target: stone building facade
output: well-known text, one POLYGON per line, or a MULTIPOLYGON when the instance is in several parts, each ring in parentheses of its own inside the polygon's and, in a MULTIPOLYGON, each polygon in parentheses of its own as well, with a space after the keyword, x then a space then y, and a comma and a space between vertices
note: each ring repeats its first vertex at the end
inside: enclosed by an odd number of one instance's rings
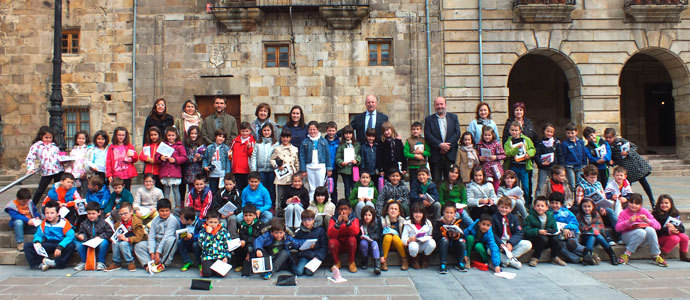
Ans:
MULTIPOLYGON (((371 93, 380 97, 379 110, 388 114, 401 135, 407 136, 410 123, 428 115, 426 23, 425 2, 420 0, 298 0, 218 1, 194 0, 138 1, 135 31, 133 0, 71 0, 63 10, 64 28, 80 30, 78 53, 63 55, 63 93, 65 107, 86 108, 90 132, 103 128, 110 132, 116 125, 135 126, 135 141, 140 147, 141 129, 156 97, 168 99, 168 112, 177 116, 185 99, 196 99, 205 110, 212 95, 228 96, 230 112, 247 121, 253 120, 256 103, 268 102, 280 123, 293 105, 302 105, 308 120, 335 121, 342 126, 354 114, 364 111, 364 96, 371 93), (390 66, 370 66, 370 46, 389 43, 390 66), (276 59, 277 68, 267 65, 268 58, 276 59), (288 50, 281 56, 281 46, 288 50), (135 62, 136 80, 132 71, 135 62)), ((479 50, 479 12, 477 0, 429 0, 431 79, 429 86, 432 97, 443 94, 448 100, 448 110, 460 114, 463 126, 468 124, 480 99, 492 105, 494 119, 502 127, 512 102, 527 102, 527 115, 540 126, 547 121, 561 128, 572 119, 581 127, 592 126, 599 131, 611 126, 646 150, 672 152, 690 159, 690 83, 687 64, 690 60, 690 14, 681 1, 673 0, 670 5, 643 5, 646 1, 602 0, 532 1, 482 0, 482 55, 479 50), (480 56, 483 63, 483 76, 480 80, 480 56)), ((0 1, 0 114, 3 123, 2 142, 4 149, 1 167, 19 168, 38 126, 47 124, 52 52, 52 1, 0 1)))

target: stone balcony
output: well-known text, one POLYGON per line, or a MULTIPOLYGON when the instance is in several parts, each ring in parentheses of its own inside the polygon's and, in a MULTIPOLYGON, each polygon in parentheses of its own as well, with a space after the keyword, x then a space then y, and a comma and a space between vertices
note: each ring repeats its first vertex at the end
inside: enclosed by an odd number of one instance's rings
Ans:
POLYGON ((262 20, 265 13, 280 13, 314 11, 318 11, 320 18, 327 22, 329 29, 340 30, 349 30, 357 28, 361 22, 369 13, 369 4, 368 0, 254 0, 250 1, 238 0, 218 0, 215 6, 208 5, 207 12, 211 13, 230 31, 238 32, 241 31, 254 31, 262 20))
POLYGON ((688 8, 688 0, 626 0, 624 4, 625 22, 644 23, 679 23, 681 20, 681 13, 688 8))
POLYGON ((513 22, 520 23, 571 23, 571 13, 575 8, 576 4, 576 0, 513 0, 513 22))

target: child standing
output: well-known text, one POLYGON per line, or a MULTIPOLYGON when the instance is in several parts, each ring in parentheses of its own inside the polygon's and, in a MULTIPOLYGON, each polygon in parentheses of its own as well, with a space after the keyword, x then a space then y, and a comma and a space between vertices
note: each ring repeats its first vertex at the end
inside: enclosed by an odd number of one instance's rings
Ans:
MULTIPOLYGON (((164 198, 161 190, 155 187, 154 179, 152 174, 145 174, 143 181, 144 185, 137 190, 133 198, 133 208, 137 216, 147 223, 157 216, 156 207, 158 201, 164 198)), ((113 186, 114 190, 115 186, 113 186)))
POLYGON ((150 227, 148 235, 148 240, 137 243, 134 250, 137 258, 146 271, 157 273, 165 270, 166 266, 170 266, 173 260, 174 254, 176 250, 176 232, 179 228, 179 222, 177 218, 171 214, 172 205, 169 199, 163 198, 156 203, 158 216, 151 221, 150 227), (148 270, 148 264, 149 259, 153 261, 155 265, 153 270, 148 270))
POLYGON ((376 168, 379 172, 379 176, 385 176, 386 179, 392 169, 399 169, 403 174, 407 173, 407 160, 404 156, 404 147, 401 140, 397 138, 398 135, 391 122, 383 122, 381 129, 382 134, 381 136, 381 140, 377 148, 376 161, 376 168))
POLYGON ((550 254, 552 263, 563 266, 567 265, 562 259, 558 257, 561 251, 561 246, 555 233, 559 231, 552 212, 548 211, 547 198, 540 196, 535 199, 533 206, 530 210, 529 216, 524 220, 524 231, 525 237, 532 243, 534 251, 528 265, 532 267, 536 267, 543 250, 548 246, 551 250, 550 254))
POLYGON ((226 135, 225 131, 221 129, 217 129, 214 133, 215 143, 208 146, 205 152, 202 164, 203 169, 208 173, 208 178, 210 189, 214 193, 218 190, 220 179, 224 177, 226 173, 230 173, 231 169, 231 165, 228 154, 230 149, 225 143, 226 135))
POLYGON ((87 169, 88 153, 92 147, 88 144, 90 139, 86 131, 78 131, 74 137, 74 145, 70 153, 70 157, 74 160, 66 166, 65 171, 71 173, 76 179, 75 185, 79 188, 82 193, 85 195, 84 182, 87 178, 87 169))
POLYGON ((370 128, 365 131, 366 139, 366 143, 361 145, 361 157, 360 172, 367 172, 370 174, 374 174, 373 178, 376 183, 378 179, 378 174, 376 171, 377 166, 376 161, 376 157, 379 145, 378 141, 376 141, 376 131, 374 128, 370 128))
POLYGON ((209 277, 213 276, 224 277, 211 269, 211 266, 218 260, 228 263, 231 257, 231 255, 228 249, 228 233, 219 220, 219 214, 214 211, 208 213, 203 231, 201 231, 198 236, 198 242, 201 252, 201 277, 209 277))
POLYGON ((519 214, 523 220, 527 217, 527 211, 525 207, 524 192, 517 184, 518 179, 516 174, 513 170, 509 170, 505 172, 500 181, 500 186, 497 192, 497 197, 501 197, 506 196, 512 201, 511 208, 517 207, 519 214))
POLYGON ((299 248, 304 242, 304 240, 297 239, 285 234, 286 229, 283 220, 279 219, 276 219, 271 222, 270 232, 267 232, 258 237, 254 241, 254 245, 255 257, 272 256, 273 266, 272 271, 261 274, 263 279, 268 280, 272 277, 272 272, 278 272, 282 269, 294 263, 291 259, 290 250, 299 248))
MULTIPOLYGON (((350 199, 352 189, 354 184, 353 173, 354 173, 353 168, 357 167, 361 160, 359 143, 353 139, 354 135, 354 129, 349 124, 342 129, 342 140, 337 148, 335 156, 335 166, 337 166, 337 170, 336 174, 340 174, 342 178, 345 191, 345 198, 350 199), (344 155, 346 151, 351 152, 354 154, 349 161, 345 161, 345 157, 344 155)), ((362 173, 360 171, 359 175, 361 179, 362 173)), ((334 184, 336 183, 334 179, 334 184)))
POLYGON ((490 215, 496 212, 497 209, 495 203, 497 200, 493 185, 489 182, 487 182, 485 170, 482 167, 478 166, 472 170, 472 180, 467 187, 467 201, 470 217, 473 219, 477 219, 480 215, 485 213, 490 215))
POLYGON ((53 267, 61 269, 64 268, 70 259, 75 248, 74 242, 75 233, 69 221, 60 217, 58 211, 60 207, 59 203, 55 201, 48 201, 44 206, 44 211, 45 219, 40 223, 34 236, 33 241, 25 243, 24 252, 28 263, 31 269, 40 269, 45 271, 53 267), (35 249, 34 244, 39 243, 46 251, 49 256, 52 254, 53 259, 39 255, 35 249))
POLYGON ((384 207, 382 218, 382 226, 383 230, 382 249, 383 258, 382 263, 382 271, 388 271, 387 260, 389 251, 392 245, 400 256, 402 261, 401 266, 402 271, 408 270, 409 264, 405 249, 402 241, 401 240, 401 235, 405 221, 404 216, 401 215, 402 211, 400 202, 391 198, 384 207))
POLYGON ((73 269, 77 271, 81 271, 85 269, 87 256, 87 250, 88 246, 83 245, 83 243, 99 236, 102 240, 100 244, 95 249, 97 254, 96 259, 96 271, 102 271, 106 269, 105 261, 107 253, 109 249, 109 244, 110 238, 113 234, 113 229, 104 220, 101 216, 101 209, 99 204, 95 202, 91 202, 86 205, 87 219, 81 222, 79 230, 75 237, 75 245, 81 259, 81 262, 73 269))
POLYGON ((476 166, 480 164, 479 154, 478 154, 473 142, 473 135, 469 132, 464 132, 461 136, 460 140, 460 144, 458 153, 456 157, 456 166, 459 167, 462 182, 466 184, 470 182, 471 178, 470 177, 471 170, 476 166))
POLYGON ((29 189, 25 188, 20 188, 16 195, 16 199, 8 203, 4 211, 10 215, 10 226, 15 234, 15 240, 17 243, 17 251, 23 251, 24 247, 24 233, 33 234, 36 230, 37 226, 41 223, 40 214, 33 202, 29 201, 31 198, 31 193, 29 189))
POLYGON ((131 143, 129 134, 126 128, 122 127, 116 127, 113 134, 113 143, 108 149, 106 160, 106 176, 108 177, 108 181, 112 181, 116 177, 122 178, 124 181, 126 189, 130 190, 132 178, 137 177, 137 171, 134 165, 138 160, 136 151, 131 143))
POLYGON ((555 128, 553 124, 547 123, 543 126, 542 130, 544 137, 539 143, 535 144, 536 151, 534 160, 539 168, 536 190, 536 194, 539 195, 541 187, 545 184, 552 172, 552 167, 555 165, 563 165, 563 159, 561 143, 559 139, 554 137, 555 128), (545 155, 553 156, 550 158, 541 158, 545 155))
MULTIPOLYGON (((273 217, 272 213, 269 211, 272 205, 269 193, 267 189, 260 184, 260 174, 253 172, 249 174, 249 185, 242 190, 241 195, 243 207, 249 204, 253 204, 257 209, 257 213, 264 224, 270 222, 273 217)), ((242 213, 236 217, 238 222, 242 220, 242 213)))
POLYGON ((469 266, 468 260, 466 253, 464 234, 455 230, 448 229, 443 226, 456 226, 460 229, 466 228, 467 225, 463 223, 462 219, 456 217, 457 213, 457 210, 453 202, 446 202, 443 206, 443 217, 435 222, 435 226, 433 232, 434 239, 438 245, 440 262, 439 267, 439 274, 447 274, 447 263, 448 252, 450 251, 455 254, 457 260, 456 269, 462 272, 466 270, 466 266, 469 266))
POLYGON ((577 137, 578 131, 576 124, 571 122, 567 124, 565 131, 567 139, 562 142, 561 147, 561 151, 563 155, 563 159, 562 161, 566 171, 566 174, 571 191, 574 191, 582 173, 582 169, 587 163, 587 151, 583 140, 582 140, 577 137))
POLYGON ((608 164, 611 160, 611 148, 604 138, 596 135, 596 130, 591 127, 586 127, 583 132, 584 137, 586 138, 588 142, 586 146, 588 151, 586 153, 590 164, 593 164, 597 166, 599 173, 599 181, 603 185, 607 184, 608 180, 608 164), (605 153, 602 154, 598 149, 605 149, 605 153))
POLYGON ((330 154, 327 141, 319 135, 318 124, 315 120, 308 123, 308 137, 302 141, 299 150, 299 166, 302 177, 307 177, 309 185, 310 198, 313 198, 314 192, 317 187, 324 185, 327 176, 331 176, 333 167, 331 163, 330 154))
POLYGON ((492 228, 495 240, 501 249, 501 261, 502 265, 520 269, 522 265, 518 259, 532 248, 532 243, 528 240, 523 239, 524 234, 518 217, 512 213, 512 200, 507 197, 500 197, 497 203, 498 211, 492 217, 492 228))
POLYGON ((187 190, 191 191, 193 189, 194 179, 196 175, 201 174, 203 170, 202 166, 203 156, 206 150, 206 146, 203 143, 200 134, 200 128, 196 125, 194 125, 189 127, 186 138, 184 140, 185 150, 187 154, 187 161, 184 167, 184 182, 187 186, 187 190))
MULTIPOLYGON (((329 152, 329 157, 334 168, 334 173, 333 171, 331 177, 333 180, 333 184, 332 191, 329 197, 335 201, 339 200, 337 191, 338 181, 338 172, 337 172, 339 164, 336 163, 336 158, 337 150, 340 145, 340 141, 338 138, 337 125, 334 121, 329 121, 326 126, 326 133, 325 138, 328 144, 329 152)), ((345 187, 346 193, 350 192, 345 187)))
POLYGON ((492 220, 490 215, 486 214, 482 214, 478 220, 477 220, 465 230, 467 242, 467 257, 472 259, 472 251, 476 251, 479 256, 482 263, 487 263, 489 262, 495 273, 500 273, 501 271, 500 265, 501 261, 500 251, 496 242, 492 228, 492 220))
MULTIPOLYGON (((297 174, 300 169, 298 153, 298 148, 291 144, 291 133, 289 129, 285 129, 281 131, 280 140, 281 144, 275 147, 270 159, 271 166, 275 169, 282 171, 287 170, 286 176, 280 177, 276 176, 274 182, 277 187, 277 194, 276 198, 279 202, 283 199, 283 195, 292 183, 292 179, 291 175, 297 174)), ((277 214, 282 216, 282 202, 280 202, 275 204, 277 214)))
POLYGON ((242 190, 247 186, 248 180, 248 175, 250 172, 250 159, 254 153, 255 141, 253 136, 251 133, 251 125, 247 122, 242 122, 240 125, 240 135, 233 140, 230 147, 230 154, 232 162, 231 166, 231 170, 235 177, 239 189, 242 190))
POLYGON ((410 192, 408 187, 404 183, 402 180, 402 173, 398 170, 391 170, 388 179, 385 183, 379 194, 379 196, 376 202, 376 209, 379 213, 383 212, 384 205, 390 200, 394 199, 399 201, 405 214, 408 215, 409 213, 409 196, 410 192))
MULTIPOLYGON (((200 233, 204 230, 204 220, 196 216, 195 208, 189 207, 185 207, 180 210, 179 227, 182 229, 186 229, 186 232, 178 236, 177 245, 177 252, 180 254, 183 264, 180 270, 183 272, 188 270, 192 265, 203 266, 203 262, 201 261, 202 251, 202 245, 200 237, 200 233), (189 252, 192 252, 194 256, 190 258, 189 252)), ((219 221, 219 216, 218 214, 215 221, 219 221)), ((207 224, 211 218, 207 217, 207 224)))
POLYGON ((127 230, 126 234, 121 234, 116 237, 116 242, 113 242, 112 247, 113 256, 112 257, 112 262, 105 270, 106 272, 118 270, 120 267, 123 257, 127 265, 127 267, 130 272, 136 271, 136 267, 134 263, 133 250, 136 244, 146 239, 146 233, 141 219, 135 214, 131 203, 123 202, 118 212, 120 219, 117 223, 114 224, 114 228, 119 228, 122 224, 127 230))
MULTIPOLYGON (((500 178, 504 172, 502 162, 506 157, 503 147, 498 140, 498 136, 492 128, 485 125, 482 130, 481 139, 477 146, 477 150, 479 155, 479 159, 485 175, 487 175, 493 179, 493 184, 494 192, 498 189, 500 178)), ((470 175, 470 180, 472 180, 473 175, 474 171, 472 171, 470 175)))
POLYGON ((423 204, 416 202, 412 204, 410 221, 404 225, 401 239, 404 245, 407 246, 412 262, 413 269, 428 268, 428 263, 426 257, 432 253, 436 247, 436 243, 433 239, 433 225, 427 217, 423 204))
POLYGON ((580 204, 578 219, 580 228, 579 228, 582 233, 581 238, 585 245, 585 259, 582 261, 588 261, 590 256, 592 258, 592 252, 595 245, 598 244, 606 251, 609 256, 611 265, 619 265, 615 254, 612 248, 606 239, 604 231, 605 228, 601 217, 596 210, 594 202, 588 198, 584 198, 580 204))
POLYGON ((281 207, 284 212, 287 226, 292 230, 298 227, 302 223, 300 217, 304 210, 309 207, 309 193, 307 189, 303 187, 302 177, 298 174, 293 174, 292 179, 292 187, 285 192, 280 196, 284 198, 280 202, 281 207))
POLYGON ((633 183, 635 182, 639 182, 650 200, 652 207, 654 207, 653 196, 651 187, 646 179, 651 173, 652 169, 648 162, 637 153, 637 146, 634 144, 622 138, 617 138, 615 129, 611 128, 606 128, 604 132, 604 138, 611 148, 611 159, 613 164, 624 167, 628 172, 628 180, 633 183), (623 151, 623 146, 627 144, 627 151, 623 151))
POLYGON ((182 205, 182 199, 179 191, 179 187, 182 182, 182 166, 187 162, 187 154, 183 144, 182 143, 176 128, 172 127, 168 127, 165 131, 166 139, 164 143, 175 150, 170 156, 165 156, 158 153, 155 154, 155 160, 160 161, 160 167, 159 169, 161 181, 164 187, 164 196, 167 196, 173 199, 173 209, 178 215, 182 205))
POLYGON ((347 200, 343 199, 338 202, 337 208, 338 216, 330 219, 327 234, 329 239, 328 244, 330 253, 334 261, 334 266, 339 269, 341 265, 340 258, 341 251, 346 251, 348 255, 348 263, 349 271, 353 273, 357 271, 355 256, 357 248, 357 237, 360 233, 359 219, 353 214, 351 209, 347 200))
POLYGON ((622 264, 627 264, 631 255, 637 250, 638 246, 644 242, 649 246, 651 255, 653 256, 654 263, 661 267, 667 267, 668 265, 664 258, 660 256, 661 252, 658 241, 657 230, 661 230, 661 225, 653 216, 649 211, 642 207, 642 195, 634 193, 628 198, 628 206, 618 217, 615 230, 621 233, 621 237, 626 246, 625 252, 619 257, 618 262, 622 264))
POLYGON ((299 251, 299 258, 294 269, 294 274, 299 276, 304 275, 311 276, 315 274, 310 270, 305 268, 305 265, 313 259, 317 259, 323 262, 326 258, 328 250, 328 239, 325 230, 321 227, 314 227, 314 222, 315 212, 308 210, 304 210, 301 214, 301 225, 295 232, 294 239, 304 240, 315 239, 318 241, 311 248, 299 251))
POLYGON ((196 213, 199 218, 204 219, 210 208, 213 200, 213 194, 208 186, 206 185, 205 178, 201 173, 195 178, 194 185, 194 189, 190 191, 189 195, 185 203, 185 207, 192 207, 196 213))
POLYGON ((315 192, 314 197, 310 202, 308 209, 309 210, 314 212, 316 216, 314 226, 319 227, 327 227, 331 219, 335 214, 336 206, 330 201, 328 201, 328 191, 326 187, 317 187, 315 192))
POLYGON ((61 176, 64 170, 58 159, 60 149, 53 143, 53 131, 47 126, 42 126, 39 130, 28 153, 25 161, 27 166, 27 174, 35 172, 41 169, 41 178, 32 200, 34 205, 38 205, 39 201, 51 182, 56 183, 61 180, 61 176), (36 159, 40 160, 37 167, 35 163, 36 159))
POLYGON ((509 169, 514 171, 516 173, 525 196, 526 203, 529 207, 532 202, 532 191, 531 182, 529 175, 533 167, 531 158, 535 155, 536 150, 531 139, 522 133, 522 126, 518 121, 514 121, 510 127, 511 138, 507 140, 504 145, 504 149, 509 162, 509 169))
POLYGON ((416 203, 422 203, 424 208, 429 211, 433 220, 440 218, 441 212, 441 204, 439 201, 439 195, 435 183, 430 180, 430 171, 425 167, 420 167, 417 172, 417 184, 411 185, 409 194, 410 202, 410 207, 416 203))
POLYGON ((271 157, 275 148, 278 146, 278 142, 274 140, 274 129, 271 123, 267 122, 262 126, 260 136, 255 146, 251 156, 250 165, 250 171, 259 173, 261 177, 261 182, 268 190, 272 203, 276 203, 275 174, 274 169, 271 164, 271 157))
POLYGON ((378 198, 378 191, 371 180, 370 174, 364 172, 360 174, 360 180, 354 186, 350 194, 348 199, 352 208, 354 208, 356 217, 360 218, 361 214, 361 210, 366 206, 375 207, 375 204, 378 198), (373 198, 369 198, 365 196, 359 198, 359 192, 360 188, 369 188, 373 189, 373 198))
POLYGON ((87 164, 89 172, 101 177, 105 185, 110 185, 105 173, 106 171, 106 160, 108 149, 108 145, 110 140, 108 133, 102 130, 100 130, 95 133, 93 138, 94 144, 90 151, 88 153, 87 164))
POLYGON ((419 122, 414 122, 411 126, 411 137, 406 140, 403 152, 407 160, 410 181, 411 183, 417 180, 416 177, 417 170, 421 167, 427 165, 427 159, 430 155, 430 149, 426 143, 424 138, 422 135, 422 124, 419 122))
POLYGON ((382 260, 379 245, 381 239, 382 227, 380 219, 377 216, 377 211, 372 207, 366 206, 361 210, 362 217, 360 218, 361 222, 360 232, 361 232, 359 244, 360 253, 364 259, 359 268, 366 270, 368 267, 370 260, 373 259, 374 263, 374 275, 380 275, 381 271, 381 266, 382 260))
POLYGON ((139 155, 139 160, 145 163, 144 174, 154 174, 155 186, 163 191, 164 188, 160 181, 160 174, 159 170, 160 166, 160 160, 155 159, 157 152, 158 147, 160 144, 162 135, 160 130, 157 126, 152 126, 147 130, 146 137, 146 144, 144 144, 144 148, 148 147, 148 151, 142 148, 142 150, 139 155))
POLYGON ((661 229, 657 231, 662 257, 666 257, 677 244, 679 247, 679 257, 681 261, 690 262, 690 258, 688 256, 688 237, 685 232, 685 228, 681 221, 678 211, 674 204, 673 200, 670 195, 664 194, 660 195, 653 213, 654 218, 662 225, 661 229))

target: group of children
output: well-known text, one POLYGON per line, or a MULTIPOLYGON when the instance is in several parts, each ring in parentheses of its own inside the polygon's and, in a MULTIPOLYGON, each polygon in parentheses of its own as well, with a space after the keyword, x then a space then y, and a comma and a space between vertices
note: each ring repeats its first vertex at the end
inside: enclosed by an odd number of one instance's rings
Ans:
MULTIPOLYGON (((329 122, 325 136, 320 135, 317 121, 307 125, 308 136, 298 147, 292 146, 290 130, 282 130, 279 141, 273 141, 273 124, 266 123, 255 141, 250 124, 241 123, 239 136, 227 145, 223 130, 216 130, 214 144, 202 145, 197 125, 190 127, 183 145, 175 127, 166 128, 164 138, 156 127, 147 130, 147 143, 138 156, 124 127, 115 128, 111 145, 106 132, 96 132, 92 147, 85 131, 76 134, 70 161, 65 169, 49 128, 41 128, 26 160, 31 171, 39 158, 43 177, 32 200, 30 191, 22 188, 7 208, 20 250, 24 250, 31 268, 64 267, 75 248, 82 258, 75 270, 87 268, 87 241, 99 237, 103 240, 97 245, 95 269, 109 271, 120 269, 124 262, 130 271, 136 270, 135 259, 152 274, 169 268, 177 252, 183 260, 182 272, 198 265, 202 276, 221 275, 210 268, 218 260, 236 266, 235 271, 250 275, 252 258, 272 257, 274 272, 286 268, 298 275, 312 275, 320 263, 330 259, 339 269, 342 255, 347 255, 348 269, 352 272, 372 266, 375 274, 388 270, 388 257, 391 247, 400 254, 402 269, 428 267, 428 258, 438 247, 440 272, 446 274, 449 264, 462 271, 471 267, 498 272, 505 266, 521 268, 519 257, 534 249, 528 265, 536 266, 544 249, 549 248, 552 262, 563 266, 568 262, 596 265, 600 260, 592 249, 598 244, 606 251, 612 264, 626 263, 642 242, 648 243, 656 264, 666 266, 665 256, 679 244, 681 260, 687 261, 688 239, 671 197, 663 194, 654 205, 645 176, 644 163, 631 143, 615 137, 615 131, 607 129, 602 139, 589 126, 584 130, 587 146, 578 136, 574 123, 566 127, 567 140, 561 142, 554 137, 554 125, 547 124, 543 129, 544 139, 536 143, 521 133, 521 123, 510 124, 510 138, 501 146, 495 128, 488 126, 461 135, 457 157, 446 178, 438 186, 431 180, 427 162, 430 152, 422 134, 422 123, 416 122, 411 125, 412 136, 403 143, 390 123, 384 122, 380 139, 373 128, 366 131, 366 143, 359 144, 350 125, 337 132, 337 124, 329 122), (631 191, 627 168, 633 168, 654 206, 653 214, 642 207, 642 196, 631 191), (144 186, 131 194, 131 179, 138 174, 133 164, 140 160, 145 163, 144 186), (535 201, 531 181, 534 160, 539 169, 535 201), (337 200, 337 185, 333 178, 343 178, 345 199, 337 200), (618 258, 610 247, 617 242, 624 242, 627 250, 618 258), (40 206, 38 202, 51 180, 57 181, 40 206), (33 242, 23 243, 24 233, 35 231, 33 242), (230 251, 229 240, 239 238, 240 246, 230 251), (106 266, 105 257, 111 247, 113 252, 112 262, 106 266), (190 191, 181 196, 179 186, 186 183, 190 191), (610 181, 608 172, 610 164, 616 164, 610 181), (454 254, 456 263, 450 263, 448 253, 454 254)), ((267 271, 261 275, 268 280, 272 273, 267 271)), ((484 118, 490 117, 480 103, 484 118)))

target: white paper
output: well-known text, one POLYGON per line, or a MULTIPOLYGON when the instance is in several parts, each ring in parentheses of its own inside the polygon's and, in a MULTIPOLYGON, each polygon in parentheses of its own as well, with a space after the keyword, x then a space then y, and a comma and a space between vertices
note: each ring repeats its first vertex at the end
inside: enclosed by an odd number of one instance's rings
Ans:
POLYGON ((87 214, 86 207, 86 200, 82 199, 75 201, 75 207, 77 211, 78 215, 85 215, 87 214))
POLYGON ((430 203, 432 203, 436 201, 430 194, 426 193, 424 195, 424 199, 426 200, 430 203))
POLYGON ((251 260, 251 264, 253 273, 262 273, 272 271, 272 260, 270 256, 267 256, 259 258, 254 258, 251 260))
POLYGON ((313 272, 314 273, 316 272, 322 263, 322 261, 317 258, 313 258, 312 260, 308 262, 305 266, 305 268, 313 272))
POLYGON ((141 205, 138 209, 142 217, 146 217, 151 213, 151 209, 147 207, 141 207, 141 205))
POLYGON ((456 225, 443 225, 443 226, 447 231, 454 232, 459 234, 463 234, 463 230, 456 225))
POLYGON ((91 248, 96 248, 100 245, 103 240, 102 238, 97 236, 83 243, 83 245, 87 246, 91 248))
POLYGON ((515 187, 511 189, 507 191, 506 191, 504 195, 510 197, 515 197, 519 198, 523 197, 524 193, 521 188, 517 187, 515 187))
POLYGON ((421 237, 417 237, 416 239, 418 242, 423 243, 427 241, 431 240, 432 237, 430 236, 423 236, 421 237))
POLYGON ((41 256, 47 257, 49 256, 46 251, 44 247, 39 243, 33 243, 34 247, 35 250, 37 254, 41 256))
POLYGON ((112 216, 109 216, 103 220, 110 226, 110 227, 113 231, 115 230, 113 221, 112 216))
POLYGON ((485 157, 489 157, 493 155, 491 149, 487 148, 480 148, 480 156, 485 157))
POLYGON ((187 227, 180 229, 176 230, 176 236, 181 239, 187 236, 188 235, 193 235, 193 228, 191 227, 187 227))
POLYGON ((117 242, 117 239, 120 234, 126 234, 128 231, 126 227, 122 224, 120 224, 120 226, 115 230, 113 235, 112 235, 111 239, 113 242, 117 242))
POLYGON ((507 279, 513 279, 515 278, 517 274, 516 273, 508 272, 500 272, 498 273, 494 273, 494 275, 507 279))
POLYGON ((361 235, 361 238, 367 241, 371 242, 373 240, 367 235, 361 235))
POLYGON ((151 156, 151 147, 149 146, 144 146, 142 149, 142 153, 146 156, 150 158, 151 156))
POLYGON ((286 166, 281 170, 277 168, 274 170, 277 179, 282 179, 288 176, 291 176, 292 172, 293 173, 291 168, 286 166))
POLYGON ((241 242, 240 238, 236 238, 228 241, 228 251, 233 251, 241 246, 241 242))
POLYGON ((595 153, 596 153, 598 158, 604 158, 607 153, 606 149, 606 145, 601 145, 603 146, 600 146, 595 149, 595 153))
POLYGON ((419 151, 423 152, 424 150, 424 144, 420 144, 422 143, 418 144, 415 144, 414 147, 414 152, 418 152, 419 151))
POLYGON ((374 188, 372 187, 359 187, 358 190, 358 196, 357 194, 358 199, 373 199, 374 197, 374 188))
POLYGON ((671 217, 669 216, 666 221, 663 225, 662 227, 665 227, 666 225, 666 224, 670 223, 677 227, 681 225, 683 223, 677 218, 671 217))
POLYGON ((156 151, 158 153, 162 155, 163 156, 171 157, 172 156, 174 152, 174 148, 171 147, 165 143, 160 143, 156 151))
POLYGON ((42 222, 40 218, 33 218, 32 226, 37 227, 42 223, 40 222, 42 222))
POLYGON ((59 211, 59 213, 60 217, 65 218, 66 215, 69 214, 70 211, 69 210, 67 207, 61 207, 59 211))
POLYGON ((230 213, 234 213, 237 208, 231 201, 228 201, 225 205, 218 210, 218 214, 219 213, 222 215, 229 215, 230 213))
POLYGON ((213 263, 210 268, 214 271, 222 276, 224 276, 229 272, 232 267, 230 264, 226 263, 221 260, 215 260, 217 261, 213 263))
POLYGON ((554 161, 554 153, 548 153, 540 156, 541 162, 544 163, 553 163, 554 161))
POLYGON ((346 162, 350 162, 354 160, 355 160, 355 151, 354 147, 346 147, 343 152, 344 156, 343 161, 346 162))
POLYGON ((514 258, 514 257, 511 251, 510 252, 505 244, 501 244, 500 246, 504 251, 507 258, 510 259, 514 258))
POLYGON ((301 251, 310 249, 311 246, 317 244, 315 243, 319 240, 317 239, 308 239, 300 246, 299 250, 301 251))
POLYGON ((467 204, 457 203, 455 205, 457 210, 461 209, 465 209, 463 208, 467 207, 467 204))
POLYGON ((512 140, 511 143, 511 147, 514 148, 518 148, 518 153, 514 158, 516 162, 519 162, 524 160, 526 156, 526 152, 525 147, 523 142, 512 144, 512 140))
POLYGON ((630 144, 631 143, 627 142, 623 144, 622 144, 620 148, 620 151, 623 152, 629 152, 630 150, 630 144))

